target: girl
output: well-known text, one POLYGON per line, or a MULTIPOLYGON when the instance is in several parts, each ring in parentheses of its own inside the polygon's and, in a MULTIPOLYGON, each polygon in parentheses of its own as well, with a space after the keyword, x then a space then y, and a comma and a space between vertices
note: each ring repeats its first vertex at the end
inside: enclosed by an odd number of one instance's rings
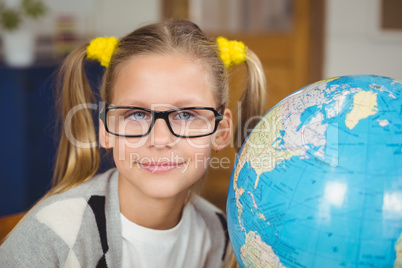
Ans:
POLYGON ((232 113, 226 108, 228 99, 228 81, 226 68, 233 64, 245 61, 249 75, 248 85, 243 96, 243 119, 262 113, 265 88, 265 80, 261 65, 257 57, 241 43, 231 42, 219 37, 218 42, 209 38, 193 23, 183 20, 169 20, 164 22, 145 26, 118 40, 114 38, 99 38, 73 51, 66 59, 61 69, 63 123, 63 134, 60 142, 54 177, 54 185, 50 191, 21 221, 0 248, 0 267, 218 267, 227 266, 231 256, 225 218, 219 210, 194 192, 207 169, 211 150, 219 150, 230 144, 232 113), (83 65, 87 58, 99 60, 106 68, 101 88, 101 96, 105 105, 102 110, 99 131, 100 146, 112 151, 116 168, 95 176, 100 163, 99 150, 96 146, 97 137, 90 110, 92 94, 85 75, 83 65))

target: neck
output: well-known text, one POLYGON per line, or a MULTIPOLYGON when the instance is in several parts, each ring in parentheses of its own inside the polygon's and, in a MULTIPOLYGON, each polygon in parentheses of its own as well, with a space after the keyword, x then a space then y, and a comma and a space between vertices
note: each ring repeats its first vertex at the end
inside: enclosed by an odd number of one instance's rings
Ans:
POLYGON ((187 191, 178 197, 172 198, 165 198, 161 199, 153 198, 148 198, 137 194, 133 194, 132 192, 127 190, 127 187, 119 187, 119 191, 120 211, 127 219, 141 226, 152 229, 163 230, 170 229, 177 225, 181 218, 187 191))

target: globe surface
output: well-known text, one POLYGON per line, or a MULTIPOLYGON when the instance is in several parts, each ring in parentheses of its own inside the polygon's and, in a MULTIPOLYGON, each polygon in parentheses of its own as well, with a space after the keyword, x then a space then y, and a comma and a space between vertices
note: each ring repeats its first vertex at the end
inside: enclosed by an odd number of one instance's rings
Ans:
POLYGON ((240 150, 230 181, 227 200, 227 211, 229 234, 236 259, 241 267, 402 267, 402 83, 389 78, 371 75, 359 75, 332 78, 309 85, 282 100, 263 117, 252 131, 240 150))

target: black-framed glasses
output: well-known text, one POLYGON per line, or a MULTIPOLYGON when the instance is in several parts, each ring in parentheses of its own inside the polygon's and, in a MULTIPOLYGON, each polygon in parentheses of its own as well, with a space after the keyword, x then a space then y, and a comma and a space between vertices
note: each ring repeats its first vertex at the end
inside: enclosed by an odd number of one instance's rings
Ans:
POLYGON ((164 111, 156 111, 139 107, 127 106, 108 106, 100 114, 100 118, 103 122, 108 133, 118 136, 127 137, 142 137, 148 135, 154 125, 156 120, 160 118, 164 120, 172 134, 177 137, 188 138, 194 138, 207 136, 216 132, 219 122, 224 118, 218 111, 211 107, 188 107, 164 111))

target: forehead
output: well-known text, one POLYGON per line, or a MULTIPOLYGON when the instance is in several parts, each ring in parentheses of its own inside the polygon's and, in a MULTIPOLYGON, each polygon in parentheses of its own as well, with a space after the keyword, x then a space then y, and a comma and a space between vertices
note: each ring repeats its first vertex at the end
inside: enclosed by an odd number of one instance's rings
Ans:
POLYGON ((210 81, 210 77, 207 66, 203 61, 179 55, 143 55, 134 57, 122 65, 116 76, 116 80, 113 88, 112 103, 116 105, 129 105, 145 107, 149 107, 157 105, 163 105, 176 107, 193 106, 215 106, 213 92, 210 81))

